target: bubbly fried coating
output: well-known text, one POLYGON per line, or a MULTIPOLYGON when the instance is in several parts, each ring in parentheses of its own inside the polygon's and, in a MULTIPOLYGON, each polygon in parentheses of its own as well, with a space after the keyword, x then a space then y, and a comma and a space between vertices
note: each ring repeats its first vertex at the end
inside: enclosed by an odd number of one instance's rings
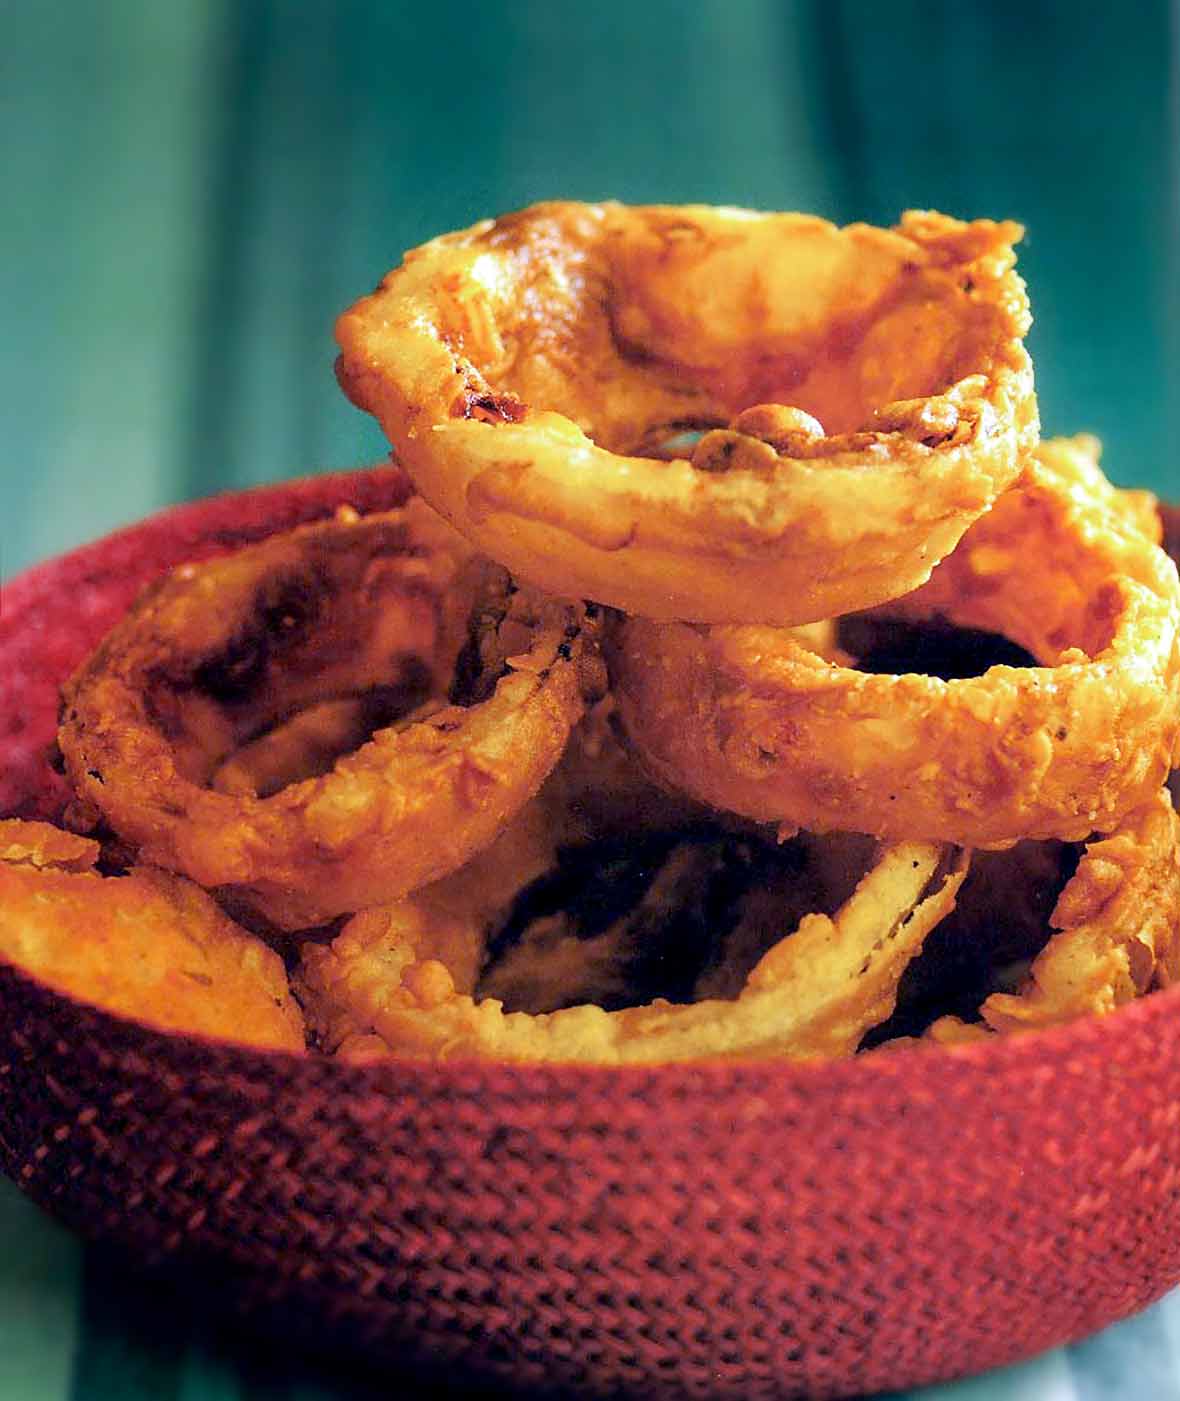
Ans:
POLYGON ((977 1021, 950 1014, 939 1017, 926 1029, 925 1038, 943 1046, 985 1041, 993 1035, 1029 1032, 1089 1015, 1105 1015, 1152 990, 1173 986, 1180 978, 1180 822, 1166 789, 1125 819, 1114 834, 1087 844, 1072 878, 1065 885, 1048 920, 1048 940, 1032 962, 1025 979, 1011 992, 993 992, 980 1006, 977 1021))
MULTIPOLYGON (((466 587, 472 562, 466 544, 417 498, 400 511, 359 519, 351 515, 297 529, 232 554, 179 568, 147 590, 64 688, 59 744, 74 788, 121 836, 138 848, 141 859, 221 888, 287 930, 307 927, 396 897, 463 865, 537 790, 558 759, 582 709, 584 672, 589 651, 579 609, 502 582, 503 606, 494 611, 484 634, 494 640, 488 691, 467 703, 446 704, 447 688, 465 657, 467 612, 479 589, 466 587), (328 768, 269 791, 314 755, 309 732, 327 716, 333 742, 348 733, 349 706, 337 703, 376 691, 436 701, 431 712, 415 711, 366 735, 355 750, 334 756, 328 768), (270 743, 255 737, 278 724, 270 743)), ((471 579, 507 580, 491 566, 471 568, 471 579)))
POLYGON ((923 588, 884 607, 886 617, 934 619, 1003 635, 1032 655, 1038 666, 993 665, 983 675, 947 680, 916 673, 881 676, 831 662, 787 630, 753 626, 698 628, 627 617, 618 627, 608 657, 616 699, 629 738, 654 776, 718 807, 808 830, 864 832, 887 839, 948 840, 979 848, 1028 838, 1085 841, 1093 831, 1110 831, 1164 783, 1180 738, 1180 585, 1174 563, 1145 535, 1143 517, 1101 477, 1091 440, 1057 441, 1027 463, 1021 481, 978 521, 923 588))
POLYGON ((375 413, 423 496, 481 549, 539 587, 660 619, 796 625, 868 606, 914 589, 1017 474, 1039 431, 1031 367, 1022 339, 1031 321, 1023 283, 1013 270, 1019 225, 912 211, 893 230, 737 209, 550 202, 442 237, 410 252, 377 291, 340 316, 338 377, 355 404, 375 413), (709 430, 696 447, 670 447, 689 430, 709 430))
POLYGON ((967 868, 966 853, 927 844, 901 843, 880 850, 848 899, 833 916, 809 914, 757 962, 736 997, 676 1005, 664 1000, 613 1011, 587 1003, 548 1013, 505 1012, 499 1000, 473 996, 481 932, 416 898, 356 916, 330 946, 306 946, 297 984, 311 1024, 327 1047, 363 1060, 384 1054, 433 1059, 461 1056, 521 1061, 563 1061, 610 1064, 653 1063, 709 1057, 823 1057, 852 1055, 867 1030, 890 1016, 902 974, 930 931, 951 908, 967 868))
POLYGON ((1180 981, 1180 824, 1167 791, 1163 791, 1126 817, 1114 833, 1087 846, 1076 871, 1061 893, 1049 921, 1054 935, 1032 964, 1026 984, 1014 994, 995 993, 982 1004, 981 1015, 988 1027, 1001 1032, 1025 1030, 1069 1020, 1087 1013, 1104 1014, 1155 987, 1166 987, 1180 981))
POLYGON ((260 1047, 303 1051, 305 1039, 301 1013, 291 997, 281 959, 260 941, 233 923, 203 890, 183 878, 143 865, 120 877, 104 877, 90 869, 98 854, 97 844, 41 823, 11 820, 0 823, 0 957, 65 995, 166 1030, 226 1039, 260 1047))
POLYGON ((0 862, 37 869, 54 869, 79 872, 91 870, 98 860, 101 850, 98 842, 58 828, 48 823, 3 818, 0 822, 0 862))
POLYGON ((1113 513, 1124 528, 1129 525, 1155 545, 1163 544, 1164 524, 1158 498, 1148 490, 1119 488, 1109 481, 1101 467, 1102 444, 1095 435, 1082 433, 1073 436, 1042 440, 1037 449, 1038 460, 1062 478, 1071 478, 1084 491, 1092 507, 1113 513))
POLYGON ((327 774, 341 756, 361 747, 381 725, 380 712, 363 697, 349 697, 315 703, 235 750, 212 773, 209 786, 219 792, 240 796, 268 797, 293 783, 327 774))

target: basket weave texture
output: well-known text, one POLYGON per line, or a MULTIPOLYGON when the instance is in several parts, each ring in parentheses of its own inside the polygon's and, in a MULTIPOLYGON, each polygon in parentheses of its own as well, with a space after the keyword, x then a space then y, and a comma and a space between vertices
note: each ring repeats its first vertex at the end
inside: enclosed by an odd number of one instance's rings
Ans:
MULTIPOLYGON (((163 1034, 68 1000, 0 967, 0 1161, 31 1195, 89 1237, 117 1243, 144 1263, 214 1271, 242 1310, 293 1324, 381 1359, 452 1366, 517 1387, 656 1397, 834 1396, 921 1383, 1007 1362, 1092 1331, 1147 1303, 1180 1280, 1180 995, 1160 993, 1114 1015, 1035 1036, 950 1051, 922 1047, 824 1067, 726 1063, 623 1069, 465 1064, 352 1066, 163 1034)), ((57 686, 147 579, 167 565, 323 514, 345 499, 367 510, 399 502, 406 486, 394 469, 252 492, 173 511, 8 584, 0 629, 0 812, 54 817, 64 795, 43 753, 53 733, 57 686)))

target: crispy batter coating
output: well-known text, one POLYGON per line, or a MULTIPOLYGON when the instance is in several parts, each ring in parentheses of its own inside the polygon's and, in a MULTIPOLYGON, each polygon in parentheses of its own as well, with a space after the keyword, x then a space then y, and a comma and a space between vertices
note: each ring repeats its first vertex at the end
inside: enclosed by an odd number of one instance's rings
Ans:
POLYGON ((478 546, 522 577, 559 594, 587 597, 655 619, 800 624, 871 605, 914 589, 1015 476, 1038 431, 1031 366, 1022 341, 1030 320, 1023 284, 1013 271, 1019 226, 911 211, 893 231, 856 225, 841 229, 815 217, 702 207, 633 207, 553 202, 436 239, 420 248, 338 321, 340 382, 355 403, 375 414, 425 497, 478 546), (709 428, 690 459, 678 454, 677 434, 709 428))
POLYGON ((69 996, 168 1030, 228 1039, 256 1046, 302 1051, 306 1043, 300 1010, 290 996, 283 964, 276 954, 226 917, 206 893, 185 879, 148 867, 138 867, 124 877, 104 877, 87 868, 98 858, 97 844, 37 822, 0 821, 0 957, 69 996))
MULTIPOLYGON (((387 726, 322 772, 266 793, 268 782, 245 761, 222 768, 252 737, 308 706, 376 691, 413 700, 439 695, 440 677, 453 673, 474 588, 465 585, 469 550, 421 501, 401 512, 311 525, 222 558, 182 567, 148 590, 67 685, 59 742, 72 782, 121 836, 138 845, 141 859, 182 872, 207 887, 227 887, 283 928, 301 928, 396 897, 463 864, 531 797, 557 760, 582 707, 583 632, 575 609, 517 590, 486 627, 501 674, 488 694, 470 705, 440 705, 415 723, 387 726)), ((285 751, 298 768, 308 753, 305 737, 285 751)))
POLYGON ((925 1038, 943 1046, 985 1041, 995 1034, 1023 1033, 1066 1022, 1087 1014, 1104 1015, 1156 988, 1170 987, 1180 980, 1180 821, 1165 790, 1128 816, 1111 836, 1089 843, 1074 875, 1066 884, 1049 919, 1050 937, 1020 986, 1012 992, 995 992, 980 1005, 978 1022, 947 1014, 931 1023, 925 1038))
POLYGON ((584 1004, 549 1013, 506 1012, 497 999, 473 997, 481 936, 471 923, 445 916, 427 900, 414 898, 356 916, 329 947, 310 945, 305 949, 297 984, 311 1024, 324 1043, 346 1056, 365 1059, 390 1054, 419 1058, 478 1057, 615 1064, 652 1063, 708 1057, 778 1056, 800 1058, 851 1055, 868 1029, 890 1016, 902 974, 931 929, 951 908, 968 866, 966 853, 928 844, 900 843, 880 850, 853 892, 832 917, 812 913, 759 960, 735 998, 675 1004, 662 1000, 614 1011, 584 1004))
POLYGON ((1097 470, 1090 440, 1060 441, 1039 452, 1021 479, 973 528, 924 588, 881 611, 907 619, 937 618, 1002 634, 1032 653, 1040 667, 993 666, 979 677, 946 681, 930 675, 870 675, 823 659, 786 630, 752 627, 695 628, 626 618, 608 656, 620 714, 630 739, 655 775, 706 802, 761 820, 818 830, 852 830, 894 839, 952 840, 970 846, 1000 845, 1022 838, 1084 840, 1094 831, 1110 831, 1163 785, 1180 732, 1180 592, 1175 567, 1097 470))
MULTIPOLYGON (((485 940, 523 890, 553 870, 562 851, 585 849, 598 839, 638 842, 644 833, 668 831, 701 820, 705 810, 678 794, 657 789, 619 743, 610 724, 612 707, 608 698, 592 707, 573 731, 561 761, 537 794, 500 832, 491 845, 475 853, 461 868, 413 893, 412 902, 434 929, 447 928, 469 951, 452 970, 465 990, 472 991, 485 962, 485 940)), ((357 928, 367 928, 365 917, 359 919, 357 928)))
POLYGON ((92 870, 100 856, 100 843, 60 829, 48 823, 0 818, 0 862, 39 870, 44 869, 80 872, 92 870))
POLYGON ((1164 523, 1158 498, 1150 490, 1117 488, 1105 476, 1100 464, 1102 448, 1101 441, 1089 433, 1042 441, 1036 451, 1040 461, 1064 479, 1073 479, 1099 507, 1122 517, 1124 524, 1130 524, 1154 544, 1162 545, 1164 535, 1164 523))
POLYGON ((980 1008, 983 1023, 995 1031, 1020 1031, 1066 1021, 1087 1013, 1104 1014, 1154 987, 1170 986, 1180 980, 1180 824, 1167 791, 1127 815, 1112 835, 1089 843, 1072 879, 1065 886, 1049 921, 1055 934, 1033 963, 1027 983, 1015 994, 994 993, 980 1008))
POLYGON ((236 749, 217 766, 210 778, 210 787, 228 794, 267 797, 296 782, 328 773, 340 757, 362 746, 383 723, 385 707, 366 695, 316 702, 236 749))
POLYGON ((960 891, 954 911, 938 925, 902 979, 895 1014, 868 1037, 871 1046, 925 1034, 939 1018, 977 1019, 979 1006, 994 992, 1015 992, 1027 978, 1031 963, 1051 938, 1050 917, 1064 887, 1076 870, 1082 850, 1078 845, 1055 842, 1022 842, 1001 851, 973 851, 970 872, 960 891))

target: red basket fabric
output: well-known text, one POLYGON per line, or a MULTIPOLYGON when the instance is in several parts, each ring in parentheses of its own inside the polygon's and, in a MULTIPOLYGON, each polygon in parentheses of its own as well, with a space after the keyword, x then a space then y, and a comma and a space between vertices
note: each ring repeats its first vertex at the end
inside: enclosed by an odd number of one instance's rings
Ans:
MULTIPOLYGON (((0 1160, 29 1193, 88 1236, 117 1243, 146 1263, 215 1271, 243 1309, 400 1362, 450 1364, 520 1387, 656 1397, 830 1396, 919 1383, 1007 1362, 1096 1329, 1151 1301, 1180 1278, 1180 994, 1159 994, 1104 1020, 951 1052, 925 1046, 833 1065, 711 1064, 634 1069, 394 1064, 367 1067, 255 1051, 156 1032, 59 997, 9 969, 0 970, 0 1160)), ((136 584, 167 564, 323 513, 345 498, 367 509, 401 499, 405 482, 394 471, 324 479, 184 508, 30 573, 4 590, 0 810, 52 815, 61 797, 44 764, 60 680, 125 605, 136 584)))

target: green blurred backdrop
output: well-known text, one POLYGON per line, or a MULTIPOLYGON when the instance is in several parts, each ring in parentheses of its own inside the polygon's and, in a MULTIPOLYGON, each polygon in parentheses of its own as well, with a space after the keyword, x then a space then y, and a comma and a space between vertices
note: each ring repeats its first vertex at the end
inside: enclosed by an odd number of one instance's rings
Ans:
MULTIPOLYGON (((343 400, 333 380, 332 318, 418 241, 545 196, 737 203, 888 223, 907 205, 1022 219, 1030 231, 1021 256, 1038 317, 1032 339, 1046 430, 1099 432, 1112 475, 1180 496, 1175 444, 1180 416, 1180 125, 1176 110, 1176 19, 1167 0, 595 0, 450 0, 446 5, 394 0, 98 0, 21 6, 0 4, 0 126, 4 164, 0 218, 0 362, 5 434, 0 469, 0 571, 3 575, 175 499, 382 456, 381 434, 343 400)), ((1 1185, 0 1392, 4 1397, 245 1395, 238 1368, 188 1341, 189 1319, 162 1324, 138 1293, 1 1185)), ((1042 1359, 986 1395, 1067 1396, 1116 1395, 1113 1379, 1129 1378, 1136 1396, 1171 1396, 1173 1313, 1156 1310, 1080 1347, 1042 1359)), ((269 1372, 259 1396, 326 1397, 306 1378, 278 1385, 269 1372)))
POLYGON ((1037 319, 1032 339, 1046 430, 1099 432, 1112 475, 1180 493, 1176 462, 1178 225, 1172 22, 1167 0, 1128 4, 1012 0, 600 0, 594 6, 538 0, 431 3, 114 0, 7 10, 0 101, 6 155, 0 375, 7 399, 0 560, 3 574, 169 501, 382 455, 382 437, 342 398, 332 378, 332 318, 414 244, 436 233, 545 196, 722 202, 816 211, 840 220, 890 221, 907 205, 1022 219, 1030 231, 1021 256, 1037 319))

